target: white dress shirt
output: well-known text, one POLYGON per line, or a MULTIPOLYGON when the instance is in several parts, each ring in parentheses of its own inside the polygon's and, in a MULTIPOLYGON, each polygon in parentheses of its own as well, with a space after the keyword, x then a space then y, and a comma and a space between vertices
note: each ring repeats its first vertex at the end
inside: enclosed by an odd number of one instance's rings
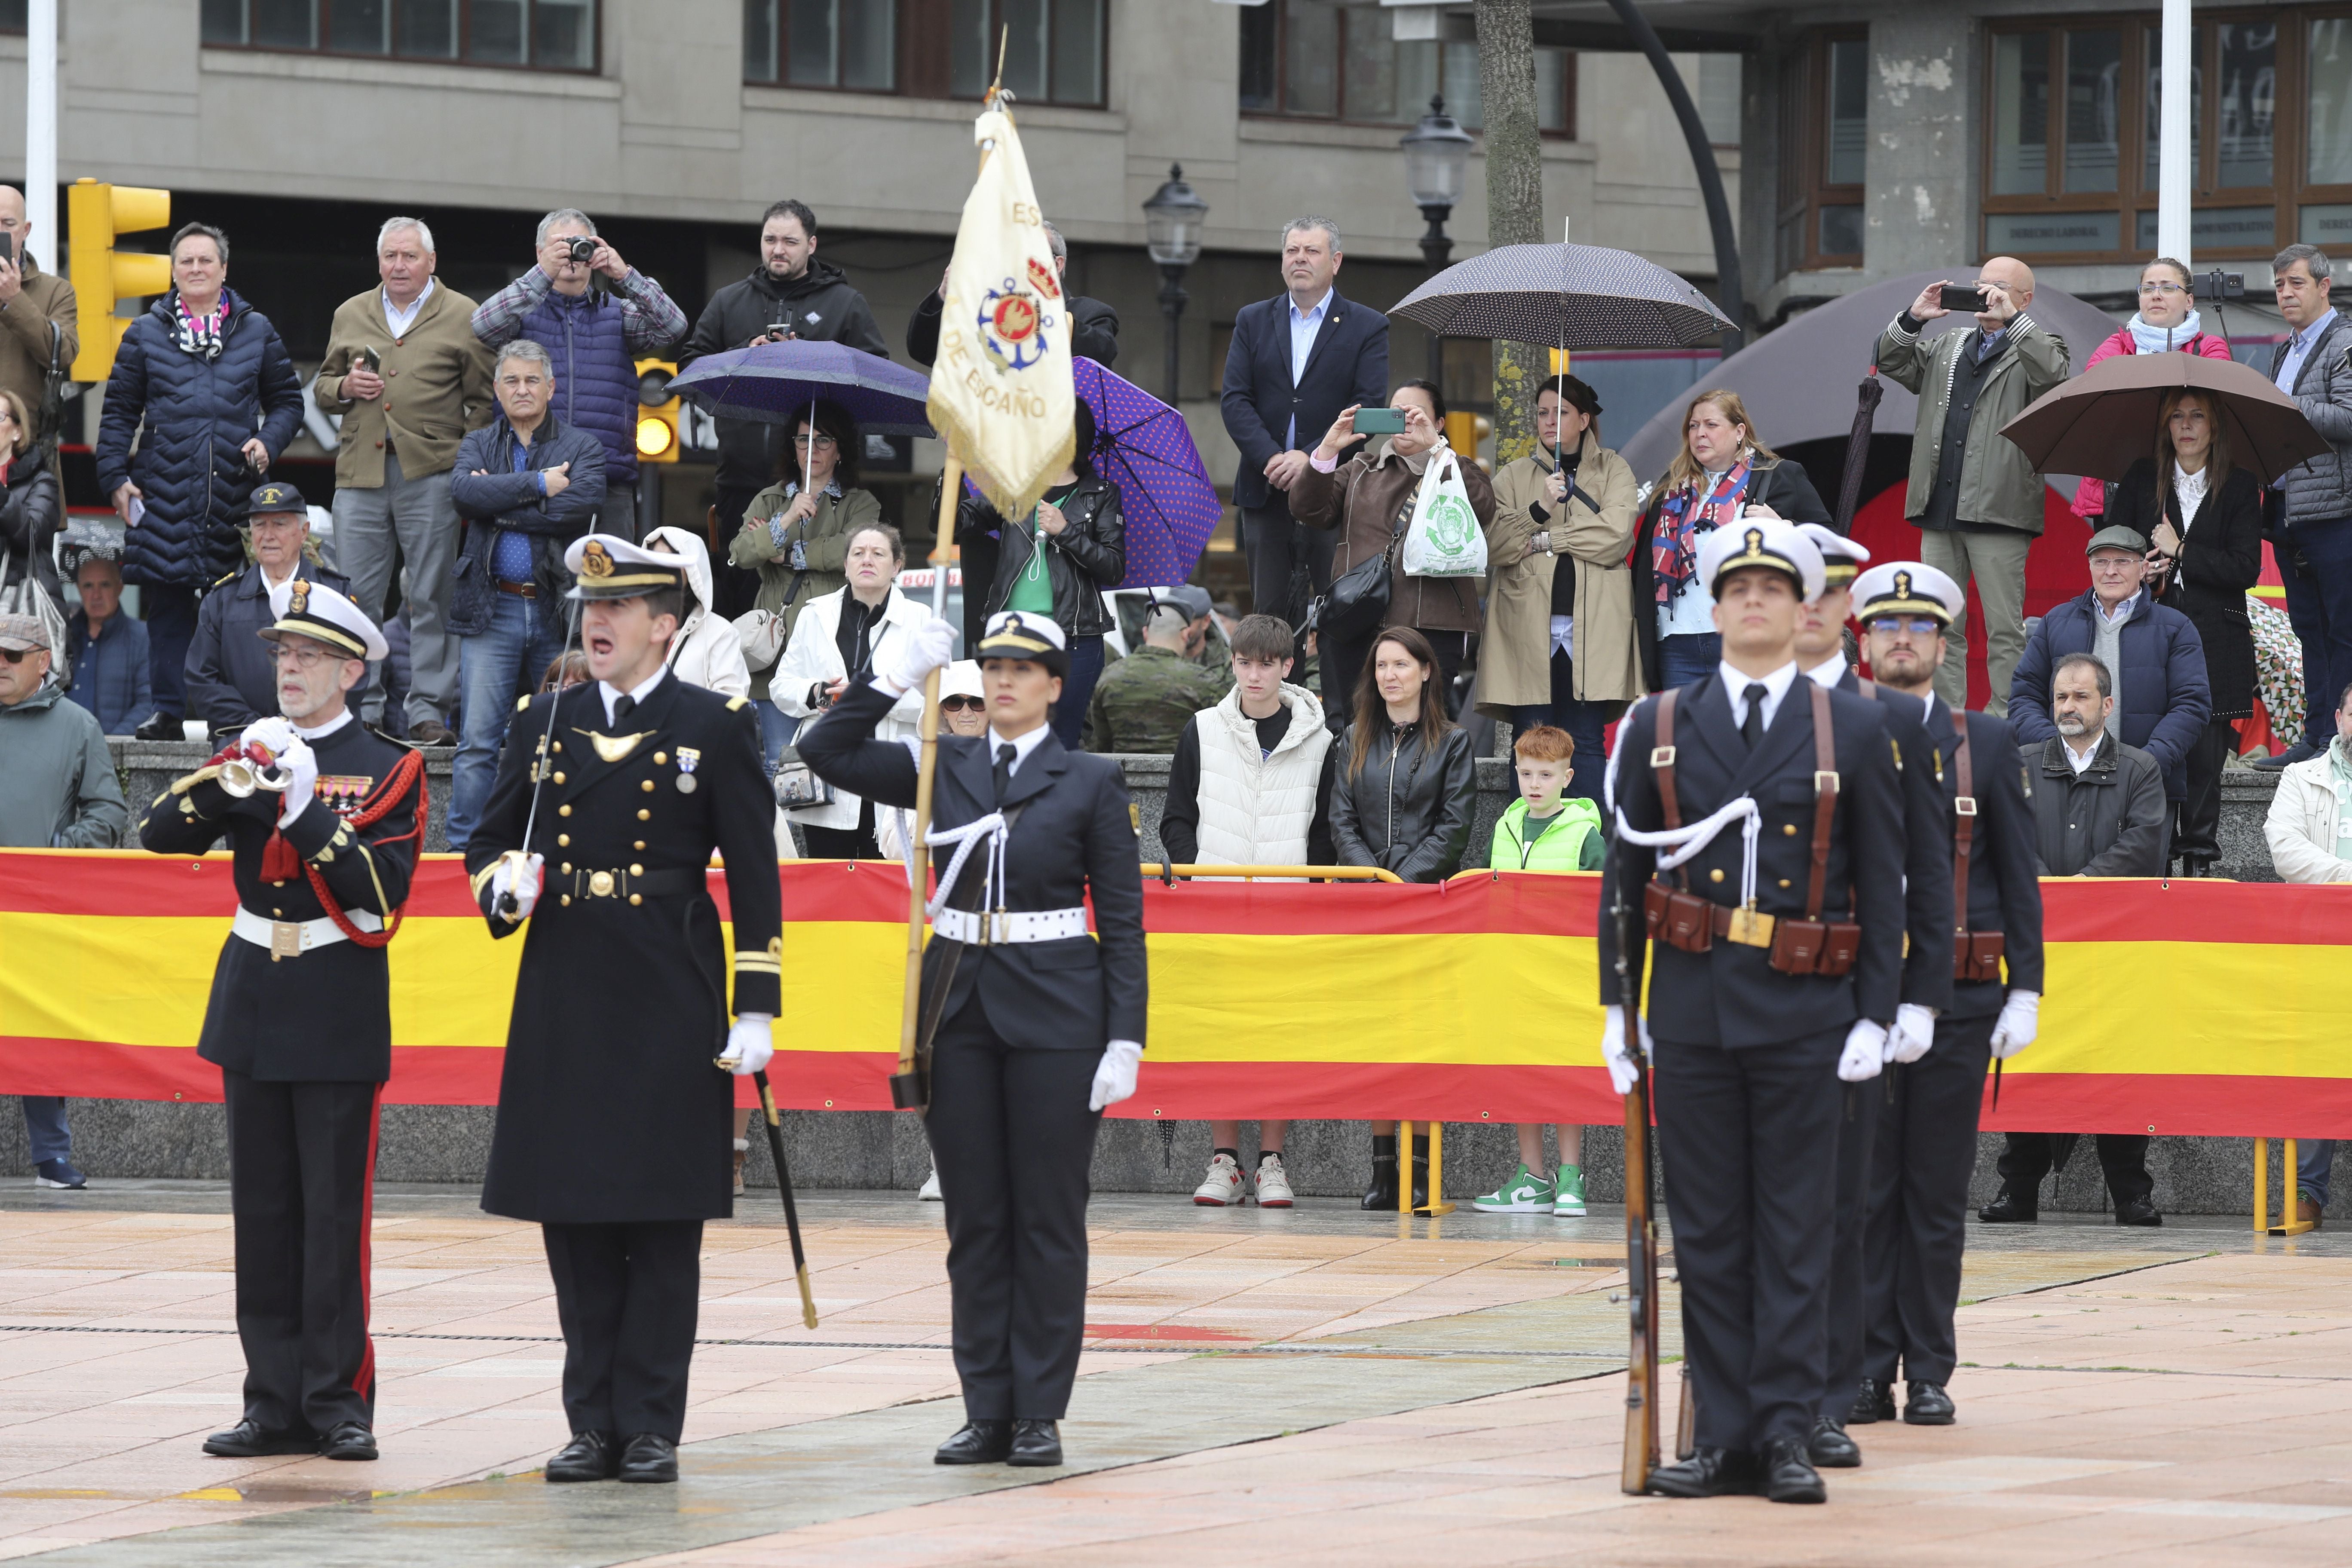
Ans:
POLYGON ((289 568, 283 577, 273 579, 267 565, 262 566, 263 578, 273 621, 284 619, 290 603, 291 584, 299 574, 299 564, 289 568))
POLYGON ((1719 664, 1719 675, 1729 696, 1734 726, 1744 729, 1747 718, 1747 687, 1759 683, 1767 689, 1763 701, 1762 724, 1768 731, 1799 673, 1798 664, 1792 659, 1769 674, 1760 678, 1748 676, 1726 662, 1719 664))
POLYGON ((386 289, 383 294, 382 303, 389 327, 395 339, 404 337, 414 324, 424 304, 430 297, 436 285, 434 279, 427 278, 425 284, 405 310, 394 306, 386 289))
POLYGON ((2320 337, 2336 318, 2335 311, 2329 310, 2290 339, 2274 379, 2274 384, 2283 392, 2293 395, 2295 382, 2303 366, 2320 337))
POLYGON ((1826 689, 1836 690, 1848 667, 1843 655, 1839 654, 1805 671, 1807 676, 1826 689))
MULTIPOLYGON (((1290 331, 1292 384, 1294 391, 1303 375, 1315 342, 1327 317, 1335 289, 1327 289, 1325 295, 1310 310, 1301 312, 1294 298, 1288 300, 1286 310, 1290 331)), ((1295 413, 1289 421, 1285 440, 1286 450, 1297 447, 1297 418, 1295 413)))
POLYGON ((667 675, 667 669, 665 664, 637 687, 626 692, 606 681, 599 680, 598 684, 608 723, 616 723, 615 710, 618 700, 625 695, 632 697, 640 707, 651 692, 667 675))
POLYGON ((337 731, 353 721, 353 716, 348 705, 333 719, 312 728, 305 728, 299 724, 293 726, 294 733, 307 743, 320 740, 337 731))
POLYGON ((992 768, 1000 746, 1010 742, 1015 749, 1015 754, 1008 770, 1008 776, 1016 775, 1024 763, 1050 732, 1050 725, 1042 720, 1034 728, 1019 736, 1008 737, 1002 734, 992 726, 987 736, 988 755, 992 768))
POLYGON ((2071 741, 2062 736, 2062 748, 2075 775, 2080 777, 2096 759, 2104 734, 2092 736, 2088 751, 2077 752, 2071 741))

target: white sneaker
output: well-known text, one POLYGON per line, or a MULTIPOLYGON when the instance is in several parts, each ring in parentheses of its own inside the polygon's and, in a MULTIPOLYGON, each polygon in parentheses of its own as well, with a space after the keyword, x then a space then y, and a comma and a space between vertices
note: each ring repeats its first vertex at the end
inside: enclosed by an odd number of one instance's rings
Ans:
POLYGON ((1204 1206, 1224 1206, 1240 1205, 1244 1194, 1244 1178, 1236 1161, 1231 1156, 1220 1153, 1213 1157, 1205 1178, 1193 1194, 1194 1204, 1204 1206))
POLYGON ((935 1163, 931 1170, 919 1190, 919 1201, 943 1201, 937 1167, 935 1163))
POLYGON ((1286 1208, 1293 1206, 1294 1197, 1280 1154, 1276 1152, 1263 1152, 1255 1179, 1257 1202, 1261 1207, 1286 1208))

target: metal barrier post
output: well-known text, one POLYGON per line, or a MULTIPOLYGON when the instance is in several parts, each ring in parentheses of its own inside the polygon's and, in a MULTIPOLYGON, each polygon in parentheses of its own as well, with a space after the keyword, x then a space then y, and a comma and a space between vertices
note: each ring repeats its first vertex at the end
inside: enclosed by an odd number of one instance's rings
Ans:
POLYGON ((2297 1140, 2282 1139, 2282 1211, 2277 1225, 2271 1224, 2268 1199, 2269 1139, 2257 1137, 2253 1142, 2253 1230, 2258 1234, 2288 1237, 2315 1229, 2314 1222, 2301 1220, 2296 1214, 2297 1140))
POLYGON ((2252 1142, 2253 1198, 2253 1229, 2258 1234, 2266 1234, 2268 1230, 2268 1200, 2267 1195, 2269 1140, 2258 1136, 2252 1142))

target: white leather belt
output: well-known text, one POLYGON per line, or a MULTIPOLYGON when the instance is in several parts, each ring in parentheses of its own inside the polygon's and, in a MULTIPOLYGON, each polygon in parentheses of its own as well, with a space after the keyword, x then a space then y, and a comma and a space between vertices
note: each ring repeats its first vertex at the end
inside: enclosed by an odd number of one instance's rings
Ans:
POLYGON ((1039 942, 1087 936, 1086 909, 1079 907, 1051 910, 999 912, 984 917, 978 912, 942 909, 932 917, 932 929, 938 936, 974 945, 1039 942))
MULTIPOLYGON (((232 933, 270 952, 273 963, 347 940, 346 934, 331 917, 298 921, 270 920, 241 906, 233 919, 232 933)), ((366 910, 352 910, 345 916, 356 929, 373 932, 383 929, 380 918, 366 910)))

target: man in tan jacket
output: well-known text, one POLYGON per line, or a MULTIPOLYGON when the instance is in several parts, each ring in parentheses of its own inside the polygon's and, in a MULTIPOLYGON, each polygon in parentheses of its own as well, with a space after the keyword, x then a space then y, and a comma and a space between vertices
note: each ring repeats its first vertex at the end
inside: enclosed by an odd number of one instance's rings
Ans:
MULTIPOLYGON (((32 230, 21 191, 0 184, 0 235, 8 236, 10 252, 0 263, 0 389, 15 393, 38 421, 44 411, 46 382, 53 363, 69 363, 79 351, 78 308, 73 288, 63 277, 39 270, 26 249, 32 230)), ((39 438, 54 437, 56 431, 45 427, 33 433, 39 438)))
POLYGON ((1496 512, 1476 706, 1482 714, 1512 721, 1516 732, 1546 723, 1566 731, 1575 743, 1568 795, 1599 800, 1606 760, 1604 729, 1643 689, 1627 556, 1639 520, 1634 473, 1618 454, 1601 446, 1596 423, 1601 406, 1590 385, 1565 375, 1543 385, 1537 403, 1537 453, 1506 466, 1495 478, 1496 512))
MULTIPOLYGON (((384 222, 376 241, 381 286, 353 297, 338 308, 313 392, 320 408, 341 418, 334 513, 338 563, 351 580, 351 596, 371 621, 381 622, 396 545, 403 570, 402 596, 408 618, 412 665, 405 715, 407 739, 419 745, 453 745, 448 721, 456 690, 458 657, 446 628, 446 602, 458 541, 458 518, 449 490, 449 471, 464 435, 494 416, 490 353, 470 329, 476 301, 436 284, 431 231, 421 220, 397 216, 384 222)), ((382 720, 383 682, 370 683, 365 720, 382 720)))

